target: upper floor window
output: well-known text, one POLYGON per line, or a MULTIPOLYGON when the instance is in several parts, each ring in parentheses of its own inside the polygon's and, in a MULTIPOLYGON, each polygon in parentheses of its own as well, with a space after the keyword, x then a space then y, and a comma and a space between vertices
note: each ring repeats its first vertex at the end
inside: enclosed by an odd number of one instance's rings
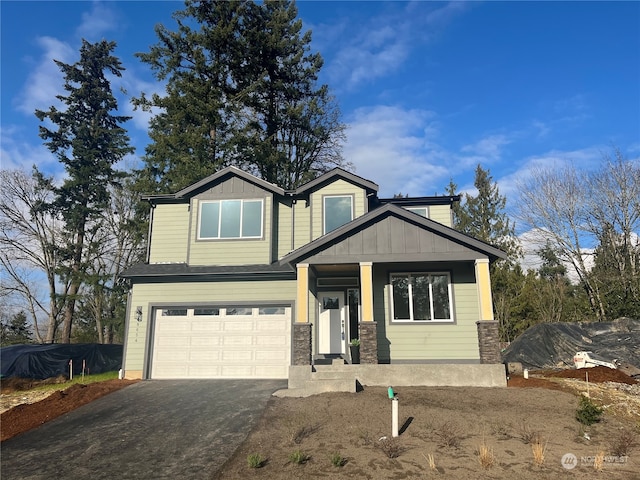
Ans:
POLYGON ((349 195, 343 196, 324 196, 324 234, 328 233, 345 224, 353 220, 353 209, 352 205, 353 201, 353 197, 349 195))
POLYGON ((200 201, 198 239, 258 238, 262 238, 263 199, 240 200, 200 201))
POLYGON ((450 278, 448 273, 413 273, 409 274, 391 274, 393 321, 452 321, 450 278))
POLYGON ((406 207, 406 210, 411 211, 426 218, 428 218, 428 209, 425 205, 425 207, 406 207))

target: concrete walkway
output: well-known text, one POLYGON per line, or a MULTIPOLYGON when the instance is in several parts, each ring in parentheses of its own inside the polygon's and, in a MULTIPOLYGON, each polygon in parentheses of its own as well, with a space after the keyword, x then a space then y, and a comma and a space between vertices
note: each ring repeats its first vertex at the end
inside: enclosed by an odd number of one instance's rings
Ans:
POLYGON ((286 388, 287 380, 167 380, 163 381, 144 381, 110 394, 28 432, 2 443, 0 473, 2 480, 53 479, 145 479, 209 479, 222 465, 242 442, 258 420, 271 394, 278 389, 286 388))

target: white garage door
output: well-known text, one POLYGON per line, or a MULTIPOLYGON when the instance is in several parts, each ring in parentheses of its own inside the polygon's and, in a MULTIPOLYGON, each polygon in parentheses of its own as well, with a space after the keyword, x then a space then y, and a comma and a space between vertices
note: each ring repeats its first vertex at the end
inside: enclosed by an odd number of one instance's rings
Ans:
POLYGON ((217 307, 181 307, 158 309, 156 313, 151 368, 151 378, 158 379, 197 378, 287 378, 290 355, 291 307, 285 306, 217 307))

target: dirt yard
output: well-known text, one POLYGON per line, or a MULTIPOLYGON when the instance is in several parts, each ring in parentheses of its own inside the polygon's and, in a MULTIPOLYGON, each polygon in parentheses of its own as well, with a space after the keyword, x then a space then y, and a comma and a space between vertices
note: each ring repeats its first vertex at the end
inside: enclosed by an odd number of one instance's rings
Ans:
MULTIPOLYGON (((257 426, 220 472, 211 472, 211 479, 290 479, 294 478, 367 479, 546 479, 568 478, 595 479, 640 479, 640 385, 620 372, 599 368, 589 370, 589 386, 583 379, 583 371, 532 373, 529 379, 512 376, 507 389, 414 387, 398 388, 400 437, 391 437, 391 404, 385 388, 369 387, 358 393, 330 393, 304 398, 272 398, 257 426), (590 427, 582 427, 575 419, 579 392, 588 392, 594 402, 606 408, 602 421, 590 427), (248 467, 248 455, 259 455, 263 461, 258 469, 248 467), (576 455, 572 469, 564 468, 561 459, 568 454, 576 455), (534 448, 543 450, 543 459, 535 464, 534 448)), ((2 441, 133 382, 113 380, 56 392, 40 402, 8 408, 0 417, 2 441)), ((27 398, 29 393, 3 391, 2 404, 10 406, 10 398, 27 398)))
POLYGON ((107 394, 130 385, 137 381, 123 380, 111 380, 84 385, 76 384, 66 389, 57 379, 42 382, 20 379, 9 379, 2 382, 0 401, 0 442, 26 431, 37 427, 48 421, 58 417, 107 394), (35 385, 57 383, 61 386, 59 390, 49 391, 31 390, 35 385))
MULTIPOLYGON (((271 400, 258 426, 214 479, 288 479, 297 478, 360 479, 554 479, 560 478, 603 479, 640 479, 640 387, 632 378, 618 372, 599 368, 590 370, 589 394, 596 403, 607 407, 602 421, 590 427, 583 427, 574 419, 580 392, 587 391, 585 382, 577 379, 555 378, 538 374, 526 379, 519 377, 511 378, 507 389, 471 388, 398 387, 400 436, 394 439, 391 435, 391 404, 385 388, 369 387, 358 393, 328 393, 303 399, 287 398, 271 400), (564 468, 561 461, 565 454, 576 455, 574 469, 564 468), (259 455, 264 461, 260 468, 249 468, 249 455, 259 455), (534 460, 534 448, 542 448, 544 458, 537 466, 534 460), (624 383, 592 383, 613 381, 624 383), (627 454, 613 456, 614 452, 627 454)), ((561 375, 581 378, 580 371, 561 375)))

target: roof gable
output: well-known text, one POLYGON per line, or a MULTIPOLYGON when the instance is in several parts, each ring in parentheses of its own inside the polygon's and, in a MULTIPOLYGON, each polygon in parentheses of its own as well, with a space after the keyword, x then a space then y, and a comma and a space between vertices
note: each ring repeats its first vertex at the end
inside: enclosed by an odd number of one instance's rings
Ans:
POLYGON ((377 193, 378 189, 378 185, 370 181, 338 167, 337 167, 327 172, 297 188, 293 193, 301 195, 320 187, 325 184, 331 183, 337 179, 342 179, 363 188, 368 191, 377 193))
POLYGON ((189 199, 199 193, 210 189, 217 184, 232 176, 238 177, 267 191, 281 195, 285 194, 284 190, 276 185, 268 182, 241 170, 234 166, 230 166, 223 169, 183 189, 173 194, 143 196, 142 199, 153 201, 189 199))
POLYGON ((494 260, 498 258, 506 258, 506 254, 497 248, 431 220, 393 205, 389 204, 364 215, 345 225, 284 256, 279 263, 295 263, 301 261, 307 261, 315 263, 374 261, 396 262, 409 261, 469 260, 488 257, 494 260))

